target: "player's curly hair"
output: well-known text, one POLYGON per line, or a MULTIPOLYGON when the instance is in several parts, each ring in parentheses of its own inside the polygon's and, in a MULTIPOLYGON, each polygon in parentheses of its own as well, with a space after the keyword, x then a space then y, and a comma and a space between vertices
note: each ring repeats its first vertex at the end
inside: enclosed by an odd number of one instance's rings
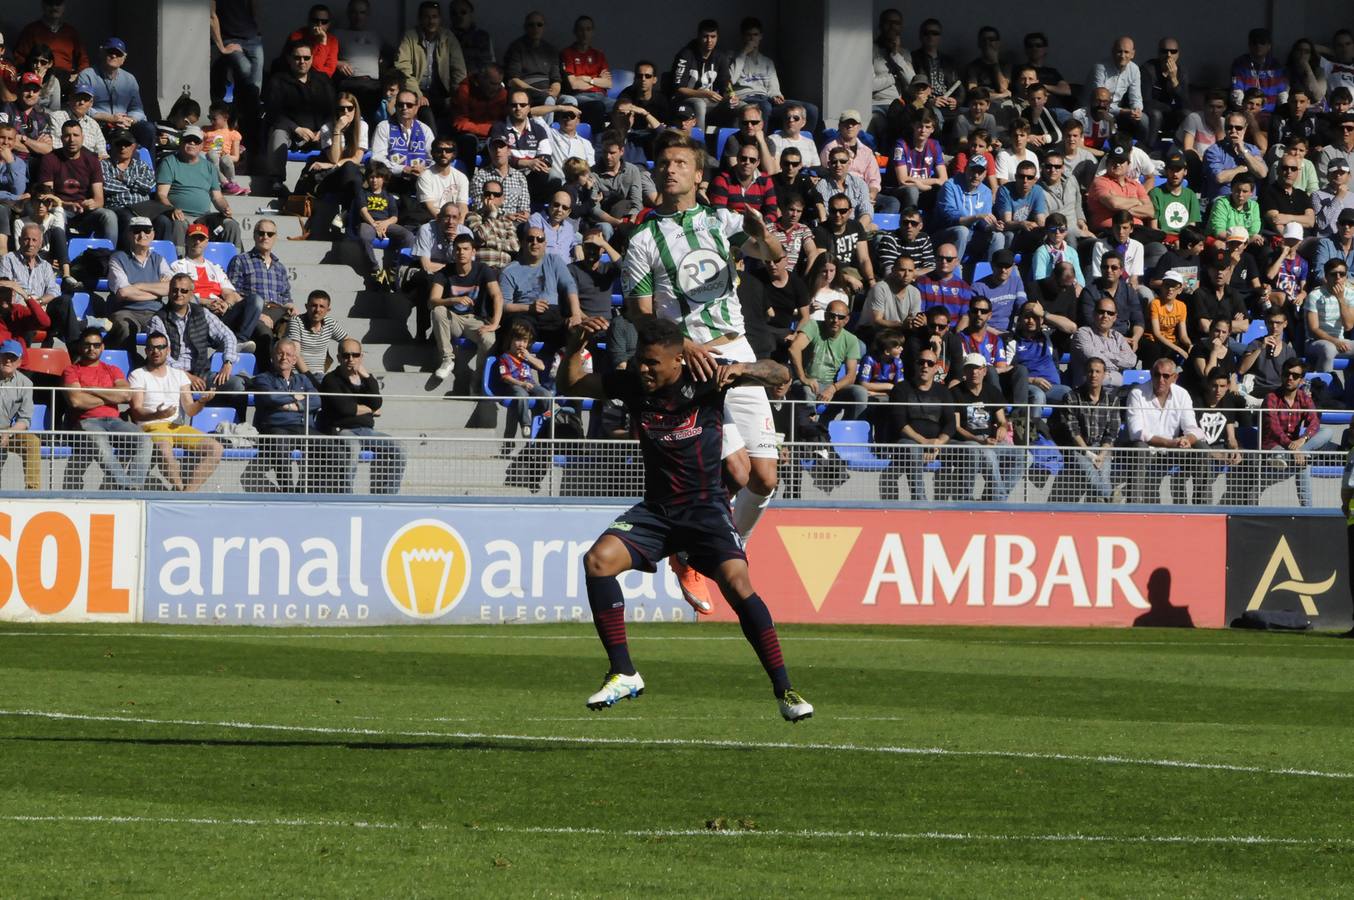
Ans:
POLYGON ((637 347, 653 346, 674 347, 680 348, 684 342, 684 335, 679 325, 672 320, 662 319, 655 316, 644 316, 639 318, 633 323, 637 332, 637 347))

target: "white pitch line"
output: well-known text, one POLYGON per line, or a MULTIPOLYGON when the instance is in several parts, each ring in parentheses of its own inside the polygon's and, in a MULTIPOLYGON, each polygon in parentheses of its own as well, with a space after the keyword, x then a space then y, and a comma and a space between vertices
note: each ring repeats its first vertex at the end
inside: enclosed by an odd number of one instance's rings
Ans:
POLYGON ((868 830, 780 829, 749 830, 685 829, 605 829, 582 827, 512 826, 455 827, 440 823, 411 823, 283 818, 271 819, 259 818, 165 817, 98 815, 0 815, 0 821, 22 824, 51 823, 63 824, 199 826, 228 828, 243 827, 266 827, 322 829, 458 831, 524 835, 627 837, 631 838, 682 837, 726 839, 739 838, 766 838, 812 840, 876 840, 881 841, 989 843, 1079 843, 1181 845, 1351 846, 1354 840, 1346 838, 1296 838, 1253 835, 1123 835, 1070 833, 1062 834, 993 834, 958 832, 892 832, 868 830))
POLYGON ((0 709, 0 717, 202 728, 384 738, 428 738, 601 746, 783 750, 881 754, 888 755, 1035 760, 1165 768, 1344 780, 1354 778, 1354 773, 1266 767, 1185 760, 1048 752, 992 750, 961 750, 936 747, 917 747, 844 743, 753 741, 687 738, 637 738, 536 735, 479 732, 387 730, 230 721, 168 719, 68 713, 26 709, 0 709))
MULTIPOLYGON (((220 632, 209 626, 188 633, 174 632, 86 632, 38 631, 0 632, 0 638, 144 638, 176 640, 386 640, 410 638, 436 640, 584 641, 597 642, 596 635, 561 635, 525 634, 520 631, 506 631, 514 626, 508 625, 494 633, 450 633, 442 631, 344 633, 296 632, 280 629, 257 633, 220 632)), ((1143 647, 1178 647, 1190 649, 1221 647, 1253 647, 1256 643, 1241 641, 1218 641, 1195 644, 1173 641, 1128 640, 1120 642, 1105 640, 1064 641, 1060 640, 986 639, 963 639, 936 637, 882 637, 811 635, 797 635, 790 633, 786 639, 793 643, 925 643, 1005 646, 1102 647, 1116 649, 1143 647)), ((741 635, 658 635, 630 634, 631 642, 661 641, 682 642, 741 642, 745 640, 741 635)), ((646 623, 626 623, 641 626, 646 623)))

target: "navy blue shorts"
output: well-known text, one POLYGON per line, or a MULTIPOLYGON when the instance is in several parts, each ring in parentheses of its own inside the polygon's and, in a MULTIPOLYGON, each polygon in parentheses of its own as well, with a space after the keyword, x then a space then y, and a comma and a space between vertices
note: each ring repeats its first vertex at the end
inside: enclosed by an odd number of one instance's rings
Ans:
POLYGON ((636 568, 650 572, 655 571, 659 562, 678 551, 687 552, 690 565, 703 574, 711 577, 723 562, 733 559, 747 561, 743 541, 733 524, 730 512, 726 507, 711 504, 667 510, 641 502, 618 517, 603 533, 616 536, 629 548, 636 568))

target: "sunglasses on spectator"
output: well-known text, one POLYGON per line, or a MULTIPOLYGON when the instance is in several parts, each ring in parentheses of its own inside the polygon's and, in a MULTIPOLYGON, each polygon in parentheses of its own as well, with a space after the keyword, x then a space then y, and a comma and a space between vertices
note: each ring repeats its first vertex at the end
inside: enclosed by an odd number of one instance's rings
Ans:
POLYGON ((971 307, 971 311, 978 314, 990 314, 992 311, 991 307, 971 307))
POLYGON ((850 213, 851 209, 850 207, 834 207, 829 211, 835 215, 844 215, 850 213))
POLYGON ((1068 227, 1064 225, 1054 225, 1050 226, 1047 226, 1047 231, 1051 233, 1064 233, 1068 231, 1068 227))
POLYGON ((338 109, 345 112, 350 111, 354 111, 354 106, 349 104, 338 104, 338 109))
POLYGON ((655 73, 647 72, 640 72, 642 73, 637 73, 636 77, 640 79, 652 79, 656 77, 655 73))
POLYGON ((953 262, 958 260, 958 255, 938 255, 937 258, 939 261, 946 262, 953 262))
POLYGON ((845 320, 849 318, 849 314, 841 314, 825 313, 825 319, 830 320, 845 320))
POLYGON ((181 141, 182 144, 199 144, 203 143, 203 139, 196 136, 190 135, 182 138, 181 141))
POLYGON ((483 196, 487 198, 496 198, 504 196, 504 192, 500 190, 501 191, 484 191, 483 196))
POLYGON ((918 364, 923 367, 932 367, 938 364, 937 360, 924 358, 918 359, 918 364))
POLYGON ((744 122, 745 125, 757 125, 762 124, 762 119, 750 120, 745 119, 744 122))
POLYGON ((340 359, 351 359, 360 358, 362 355, 361 351, 351 352, 340 352, 338 355, 340 359))
POLYGON ((132 234, 143 233, 149 233, 153 231, 153 227, 138 225, 136 226, 131 226, 129 230, 132 234))
POLYGON ((567 211, 571 210, 572 208, 571 204, 568 205, 557 202, 551 202, 550 205, 551 208, 558 208, 567 211))
POLYGON ((310 24, 315 25, 326 25, 330 23, 330 19, 326 17, 325 18, 313 17, 310 20, 310 24))
POLYGON ((415 102, 401 101, 396 104, 398 108, 413 108, 419 105, 415 102))
POLYGON ((512 102, 508 105, 512 108, 523 108, 528 107, 531 105, 527 102, 512 102))
POLYGON ((1036 177, 1035 175, 1026 173, 1027 174, 1019 174, 1016 176, 1017 180, 1026 181, 1034 181, 1036 177))
POLYGON ((1227 131, 1245 131, 1247 126, 1243 124, 1244 125, 1237 125, 1229 124, 1225 126, 1227 131))
POLYGON ((848 165, 848 160, 843 158, 834 158, 829 160, 830 165, 848 165))
POLYGON ((1172 380, 1176 377, 1176 373, 1169 373, 1153 372, 1150 377, 1154 380, 1172 380))
POLYGON ((1284 373, 1285 379, 1299 379, 1303 378, 1304 374, 1302 371, 1289 371, 1284 373))
POLYGON ((797 114, 791 114, 787 115, 787 119, 793 121, 803 120, 804 116, 797 114))
POLYGON ((1118 313, 1113 309, 1097 309, 1094 313, 1098 316, 1114 316, 1118 313))
POLYGON ((1333 277, 1339 278, 1346 276, 1347 272, 1346 270, 1335 270, 1331 273, 1333 277))
POLYGON ((270 231, 257 230, 253 233, 257 237, 272 237, 276 235, 277 231, 270 231))
POLYGON ((787 160, 783 161, 786 168, 797 168, 802 166, 802 161, 796 160, 787 160))
POLYGON ((1061 164, 1056 164, 1045 162, 1043 164, 1043 168, 1051 170, 1062 170, 1064 166, 1061 164))
POLYGON ((292 59, 298 61, 310 61, 313 59, 312 55, 306 54, 293 54, 292 59))
POLYGON ((147 350, 153 352, 169 350, 169 345, 165 343, 149 344, 146 345, 147 350))
POLYGON ((529 236, 525 238, 525 243, 531 244, 544 243, 546 239, 542 236, 529 236))
POLYGON ((746 156, 739 156, 738 161, 742 163, 746 163, 757 164, 759 161, 759 157, 754 156, 750 157, 746 156))
POLYGON ((1279 167, 1281 171, 1288 172, 1294 172, 1299 171, 1300 166, 1284 165, 1279 167))
POLYGON ((455 153, 455 148, 447 146, 441 146, 433 148, 433 153, 438 154, 451 153, 455 153))
POLYGON ((103 347, 102 341, 86 341, 80 345, 82 349, 95 349, 103 347))
POLYGON ((1162 53, 1172 55, 1179 53, 1179 48, 1173 47, 1161 47, 1158 52, 1162 53))

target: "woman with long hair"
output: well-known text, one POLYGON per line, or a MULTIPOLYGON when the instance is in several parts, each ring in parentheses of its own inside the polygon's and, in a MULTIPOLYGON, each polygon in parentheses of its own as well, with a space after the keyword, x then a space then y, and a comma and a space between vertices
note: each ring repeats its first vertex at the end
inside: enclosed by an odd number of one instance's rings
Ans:
POLYGON ((830 252, 820 252, 811 265, 806 276, 809 287, 810 303, 805 309, 805 316, 801 319, 800 328, 810 320, 823 320, 828 304, 839 299, 850 307, 852 298, 838 285, 838 266, 830 252))
POLYGON ((1293 42, 1287 60, 1285 68, 1290 88, 1303 88, 1308 92, 1312 105, 1320 108, 1327 89, 1327 84, 1320 57, 1317 53, 1313 41, 1305 37, 1301 37, 1293 42))
POLYGON ((334 218, 343 210, 348 210, 363 186, 364 174, 361 162, 369 147, 369 127, 362 117, 357 99, 352 93, 344 91, 337 95, 333 120, 321 127, 319 138, 322 155, 308 165, 301 179, 314 185, 315 200, 311 215, 301 235, 293 240, 329 240, 332 236, 334 218))
POLYGON ((54 53, 50 46, 43 44, 35 44, 28 53, 26 70, 36 73, 42 81, 42 86, 38 106, 48 112, 54 112, 62 109, 62 96, 61 81, 53 69, 54 53))

